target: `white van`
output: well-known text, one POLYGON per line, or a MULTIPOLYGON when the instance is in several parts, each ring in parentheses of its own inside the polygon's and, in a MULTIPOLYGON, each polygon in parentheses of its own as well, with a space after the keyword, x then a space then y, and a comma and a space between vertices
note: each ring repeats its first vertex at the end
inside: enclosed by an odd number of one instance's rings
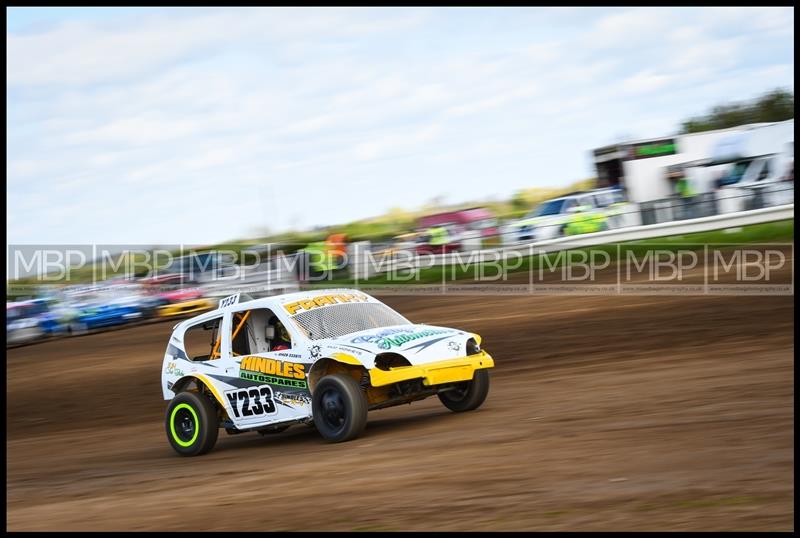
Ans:
POLYGON ((713 149, 711 158, 687 165, 689 169, 696 167, 691 175, 702 184, 700 191, 715 191, 720 213, 728 213, 758 207, 779 205, 793 202, 793 182, 783 181, 793 167, 794 153, 794 119, 761 126, 735 133, 719 141, 713 149))

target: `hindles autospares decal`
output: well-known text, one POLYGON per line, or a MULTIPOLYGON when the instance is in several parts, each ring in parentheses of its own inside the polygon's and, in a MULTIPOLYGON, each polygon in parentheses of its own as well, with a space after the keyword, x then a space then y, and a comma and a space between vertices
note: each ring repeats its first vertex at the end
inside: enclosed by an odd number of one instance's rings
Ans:
POLYGON ((300 388, 307 388, 307 382, 304 380, 292 379, 270 375, 263 374, 255 372, 241 371, 240 376, 243 379, 254 382, 287 387, 300 388))
POLYGON ((243 357, 240 366, 240 377, 247 380, 281 386, 299 388, 307 388, 307 383, 305 379, 305 364, 283 361, 260 357, 253 356, 243 357))

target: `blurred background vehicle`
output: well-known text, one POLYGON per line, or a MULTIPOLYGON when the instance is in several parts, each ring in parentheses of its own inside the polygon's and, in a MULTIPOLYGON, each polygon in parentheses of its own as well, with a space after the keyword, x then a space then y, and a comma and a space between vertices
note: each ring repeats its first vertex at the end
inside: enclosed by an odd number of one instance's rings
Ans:
POLYGON ((67 327, 67 333, 74 335, 85 334, 86 332, 101 328, 110 327, 126 324, 143 318, 143 311, 136 305, 101 292, 82 294, 66 304, 67 308, 71 310, 72 315, 67 327))
POLYGON ((540 241, 563 236, 597 232, 625 225, 627 214, 632 211, 631 204, 627 203, 621 190, 615 187, 583 192, 577 192, 543 202, 524 217, 510 226, 514 235, 509 239, 513 241, 540 241))
POLYGON ((703 192, 714 191, 719 213, 727 213, 793 202, 793 189, 783 182, 793 169, 794 153, 794 119, 770 124, 762 124, 732 133, 717 141, 709 157, 684 164, 686 171, 703 192))
POLYGON ((174 273, 147 278, 141 281, 147 292, 153 299, 149 306, 154 307, 158 317, 170 317, 188 315, 215 307, 215 303, 204 296, 204 290, 195 281, 188 281, 185 273, 174 273))
POLYGON ((473 250, 500 244, 498 222, 492 211, 483 207, 472 207, 466 209, 437 213, 420 217, 417 222, 417 226, 419 233, 415 239, 417 243, 416 252, 420 254, 442 253, 473 250))
POLYGON ((7 303, 7 344, 16 344, 29 342, 62 332, 64 328, 59 316, 51 311, 46 300, 29 300, 26 301, 7 303))

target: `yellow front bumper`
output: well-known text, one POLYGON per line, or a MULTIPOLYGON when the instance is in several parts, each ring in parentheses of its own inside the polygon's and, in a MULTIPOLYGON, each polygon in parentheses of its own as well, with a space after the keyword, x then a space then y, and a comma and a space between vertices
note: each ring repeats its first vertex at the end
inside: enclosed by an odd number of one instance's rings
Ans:
POLYGON ((210 309, 215 306, 215 302, 208 299, 198 299, 195 300, 165 305, 158 307, 158 315, 162 317, 167 317, 194 313, 210 309))
POLYGON ((371 385, 377 387, 412 379, 422 378, 424 385, 433 385, 472 380, 475 370, 494 367, 494 361, 488 353, 482 350, 479 354, 414 366, 392 368, 387 371, 374 368, 369 370, 371 385))

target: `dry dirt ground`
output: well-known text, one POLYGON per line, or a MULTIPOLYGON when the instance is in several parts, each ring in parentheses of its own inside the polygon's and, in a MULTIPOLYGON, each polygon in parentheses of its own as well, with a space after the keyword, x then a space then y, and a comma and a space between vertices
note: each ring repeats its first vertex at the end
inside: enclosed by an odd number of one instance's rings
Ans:
POLYGON ((162 358, 172 323, 157 323, 22 347, 7 352, 7 530, 471 530, 794 530, 793 296, 686 296, 435 296, 387 297, 386 301, 414 321, 454 326, 482 334, 484 346, 496 359, 489 398, 479 410, 457 415, 446 410, 436 398, 372 413, 364 436, 344 444, 326 444, 312 427, 300 426, 274 436, 221 434, 214 452, 199 458, 179 458, 166 443, 159 381, 162 358))

